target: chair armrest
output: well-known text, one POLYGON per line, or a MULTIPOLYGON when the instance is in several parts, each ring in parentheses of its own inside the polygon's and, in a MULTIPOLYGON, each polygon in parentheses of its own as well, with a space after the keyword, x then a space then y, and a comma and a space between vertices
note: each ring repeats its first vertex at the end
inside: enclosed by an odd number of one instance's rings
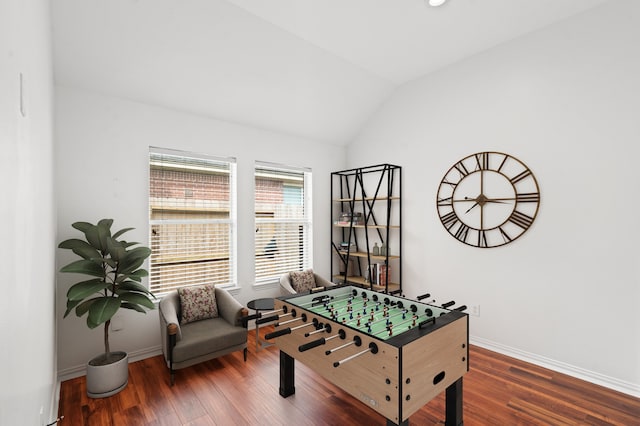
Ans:
POLYGON ((159 303, 159 314, 162 331, 162 333, 168 332, 170 326, 174 326, 175 334, 178 341, 182 339, 180 324, 178 317, 179 303, 179 298, 177 290, 166 295, 159 303))
POLYGON ((232 325, 241 326, 242 324, 241 317, 248 315, 248 310, 239 303, 227 290, 216 287, 215 292, 219 315, 232 325))
POLYGON ((336 284, 330 281, 329 281, 315 273, 314 272, 315 284, 316 282, 316 287, 332 287, 336 285, 336 284))
POLYGON ((298 293, 292 287, 289 273, 284 273, 280 278, 280 291, 281 295, 288 295, 294 294, 298 293))

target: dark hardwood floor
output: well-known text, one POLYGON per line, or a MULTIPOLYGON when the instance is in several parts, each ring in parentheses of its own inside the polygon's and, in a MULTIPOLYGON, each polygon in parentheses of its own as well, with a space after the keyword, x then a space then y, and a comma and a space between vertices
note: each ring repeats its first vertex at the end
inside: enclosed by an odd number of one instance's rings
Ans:
MULTIPOLYGON (((240 352, 178 371, 174 387, 169 387, 169 374, 160 355, 130 364, 129 384, 125 390, 109 398, 91 399, 87 397, 84 377, 62 382, 58 416, 65 415, 60 426, 143 425, 297 425, 386 425, 386 419, 328 382, 299 362, 296 363, 295 394, 285 399, 279 395, 279 352, 275 346, 256 352, 253 330, 249 334, 249 356, 246 364, 240 352)), ((477 347, 471 346, 470 351, 470 370, 464 377, 464 425, 485 425, 640 425, 640 399, 617 392, 477 347)), ((410 425, 431 425, 444 423, 444 395, 439 395, 409 418, 410 425)))

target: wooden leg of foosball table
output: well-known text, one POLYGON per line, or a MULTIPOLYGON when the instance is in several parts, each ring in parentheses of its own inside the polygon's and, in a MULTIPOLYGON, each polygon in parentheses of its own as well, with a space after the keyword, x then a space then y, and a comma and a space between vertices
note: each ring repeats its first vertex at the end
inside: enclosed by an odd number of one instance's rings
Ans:
POLYGON ((448 386, 446 390, 446 411, 445 426, 463 426, 463 401, 462 397, 463 385, 463 380, 461 376, 457 381, 448 386))
POLYGON ((294 372, 295 362, 294 358, 290 356, 286 353, 280 350, 280 385, 279 392, 281 396, 285 398, 295 393, 295 381, 294 372))

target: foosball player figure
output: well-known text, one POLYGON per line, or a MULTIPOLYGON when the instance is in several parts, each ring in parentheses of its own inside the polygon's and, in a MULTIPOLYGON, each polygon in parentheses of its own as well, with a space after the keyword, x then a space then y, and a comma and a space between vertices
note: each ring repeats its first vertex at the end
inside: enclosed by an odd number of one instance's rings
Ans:
POLYGON ((342 319, 342 323, 345 324, 346 324, 346 319, 344 316, 342 319))
POLYGON ((370 322, 373 322, 375 318, 374 311, 372 308, 370 315, 370 322))
POLYGON ((388 330, 388 335, 391 336, 393 335, 393 325, 394 324, 390 323, 387 328, 388 330))
POLYGON ((387 306, 386 305, 383 309, 383 317, 387 317, 388 315, 388 310, 389 310, 387 306))
POLYGON ((361 325, 361 316, 359 312, 357 315, 357 326, 360 327, 361 325))
POLYGON ((416 326, 416 322, 418 318, 418 316, 414 313, 412 317, 412 326, 414 327, 416 326))

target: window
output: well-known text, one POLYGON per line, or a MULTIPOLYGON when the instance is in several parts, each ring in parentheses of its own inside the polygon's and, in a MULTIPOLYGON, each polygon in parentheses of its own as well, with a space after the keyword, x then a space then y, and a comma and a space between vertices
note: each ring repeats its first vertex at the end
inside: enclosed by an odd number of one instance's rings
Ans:
POLYGON ((312 251, 311 179, 311 171, 306 169, 297 169, 265 163, 256 163, 255 171, 255 279, 258 284, 278 279, 283 274, 292 270, 300 271, 311 267, 312 251))
POLYGON ((149 194, 150 244, 152 251, 150 262, 150 288, 153 292, 164 293, 180 287, 207 284, 230 286, 236 285, 236 209, 235 194, 236 182, 235 159, 222 159, 203 155, 157 148, 149 148, 149 194))

